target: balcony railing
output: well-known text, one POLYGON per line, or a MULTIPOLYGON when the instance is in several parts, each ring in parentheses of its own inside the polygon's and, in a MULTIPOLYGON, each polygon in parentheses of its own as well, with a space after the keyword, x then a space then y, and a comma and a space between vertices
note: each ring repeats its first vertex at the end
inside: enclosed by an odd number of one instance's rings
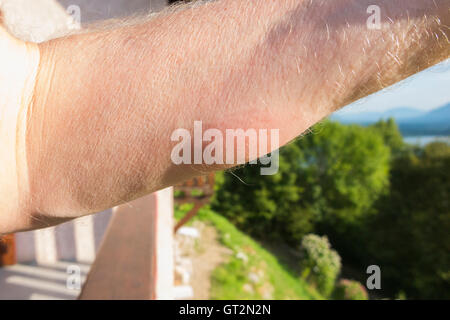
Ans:
POLYGON ((83 300, 102 299, 173 299, 173 200, 172 187, 158 192, 124 205, 117 207, 113 210, 113 216, 90 272, 85 283, 79 298, 83 300))

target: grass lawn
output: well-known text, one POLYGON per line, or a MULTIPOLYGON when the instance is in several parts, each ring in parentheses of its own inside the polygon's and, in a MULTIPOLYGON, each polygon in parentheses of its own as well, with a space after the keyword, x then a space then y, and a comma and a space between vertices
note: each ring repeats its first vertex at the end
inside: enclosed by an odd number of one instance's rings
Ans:
MULTIPOLYGON (((226 263, 218 267, 212 274, 211 299, 259 299, 322 299, 321 295, 316 292, 313 288, 293 274, 279 262, 277 258, 250 237, 240 231, 224 217, 213 211, 207 206, 200 209, 195 219, 214 226, 219 234, 219 241, 234 252, 226 263)), ((175 218, 179 219, 192 208, 193 204, 184 204, 175 208, 175 218)))

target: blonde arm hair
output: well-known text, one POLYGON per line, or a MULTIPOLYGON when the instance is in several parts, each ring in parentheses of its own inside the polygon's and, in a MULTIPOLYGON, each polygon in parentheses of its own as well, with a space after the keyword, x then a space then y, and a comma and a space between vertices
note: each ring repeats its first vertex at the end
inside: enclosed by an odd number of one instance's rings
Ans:
MULTIPOLYGON (((201 120, 206 127, 222 130, 229 128, 280 129, 280 143, 285 144, 338 108, 401 80, 449 57, 449 1, 407 0, 392 1, 384 0, 302 0, 268 1, 220 0, 199 5, 190 5, 116 27, 99 28, 49 41, 39 45, 40 61, 32 99, 26 111, 25 135, 18 142, 18 194, 15 206, 0 215, 20 217, 15 224, 3 224, 0 232, 39 227, 82 215, 93 213, 133 199, 196 175, 201 170, 219 170, 226 166, 175 166, 170 158, 172 132, 178 128, 192 129, 194 120, 201 120), (367 29, 367 6, 377 4, 382 10, 381 30, 367 29)), ((0 200, 7 202, 6 188, 0 189, 0 200)))

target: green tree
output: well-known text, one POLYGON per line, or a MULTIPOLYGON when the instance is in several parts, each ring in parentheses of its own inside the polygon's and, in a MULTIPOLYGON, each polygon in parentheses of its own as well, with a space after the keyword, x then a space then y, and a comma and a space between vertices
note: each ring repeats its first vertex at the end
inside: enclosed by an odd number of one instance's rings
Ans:
POLYGON ((403 137, 394 119, 390 118, 387 120, 381 120, 374 124, 369 127, 372 128, 376 131, 377 134, 381 134, 382 137, 386 146, 390 147, 392 155, 397 155, 403 152, 407 149, 407 145, 403 142, 403 137))
POLYGON ((328 225, 345 230, 347 224, 355 223, 380 196, 388 185, 390 150, 384 144, 382 137, 373 130, 357 126, 346 126, 331 122, 324 122, 314 127, 312 132, 284 147, 280 153, 280 169, 277 175, 269 176, 261 176, 259 166, 248 165, 234 171, 223 173, 217 180, 216 192, 212 205, 214 209, 231 219, 238 227, 259 237, 274 239, 282 239, 292 244, 298 243, 302 236, 314 231, 314 227, 319 221, 325 230, 328 225))
POLYGON ((296 160, 300 162, 299 183, 304 187, 303 200, 315 208, 319 215, 326 220, 338 220, 350 223, 366 212, 384 191, 389 181, 389 167, 390 151, 385 145, 381 136, 372 130, 355 125, 346 126, 336 123, 329 122, 320 125, 314 129, 313 133, 298 141, 301 156, 296 160))
POLYGON ((391 177, 391 192, 386 196, 381 198, 377 206, 379 213, 370 218, 366 228, 371 232, 366 246, 368 250, 365 262, 375 262, 382 265, 383 277, 390 284, 392 291, 404 290, 410 298, 450 298, 450 232, 450 171, 450 145, 439 143, 434 143, 426 146, 420 156, 412 153, 406 154, 393 162, 391 177))

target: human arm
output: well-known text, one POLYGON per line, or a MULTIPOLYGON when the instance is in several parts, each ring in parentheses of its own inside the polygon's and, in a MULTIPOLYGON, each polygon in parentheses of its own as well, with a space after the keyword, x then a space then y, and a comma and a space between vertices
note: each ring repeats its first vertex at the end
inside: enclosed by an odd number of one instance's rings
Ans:
POLYGON ((11 198, 11 186, 0 186, 0 201, 7 209, 0 214, 0 232, 39 227, 51 223, 103 210, 197 175, 199 171, 223 169, 227 166, 175 165, 170 157, 173 144, 170 140, 172 132, 180 127, 192 130, 194 121, 201 120, 206 128, 280 129, 280 145, 287 143, 336 109, 390 85, 449 57, 449 1, 402 0, 398 1, 307 0, 263 1, 221 0, 200 6, 187 7, 133 24, 91 31, 49 41, 37 47, 40 57, 30 102, 25 108, 17 109, 14 143, 9 143, 16 157, 5 170, 4 177, 17 176, 16 194, 11 198), (377 4, 382 10, 382 30, 369 30, 366 25, 368 5, 377 4))

